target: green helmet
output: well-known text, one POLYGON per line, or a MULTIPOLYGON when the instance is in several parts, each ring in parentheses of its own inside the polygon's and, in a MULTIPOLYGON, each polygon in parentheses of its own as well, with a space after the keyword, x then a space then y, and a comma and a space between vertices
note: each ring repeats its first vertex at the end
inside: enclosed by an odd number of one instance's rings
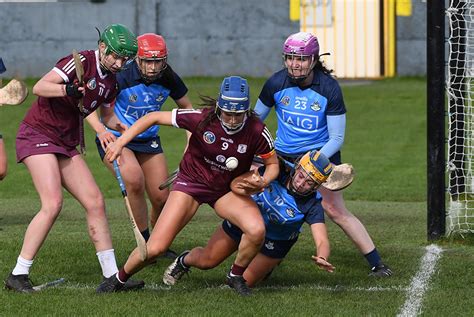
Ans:
POLYGON ((136 55, 138 48, 136 37, 127 27, 121 24, 111 24, 105 28, 104 32, 100 36, 100 42, 105 43, 107 47, 104 53, 107 55, 113 52, 122 57, 133 57, 136 55))

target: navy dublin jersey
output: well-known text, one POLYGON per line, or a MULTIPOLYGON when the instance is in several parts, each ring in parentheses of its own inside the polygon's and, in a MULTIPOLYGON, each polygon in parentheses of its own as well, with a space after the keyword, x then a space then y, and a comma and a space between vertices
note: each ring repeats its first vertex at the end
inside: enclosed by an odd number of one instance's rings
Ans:
MULTIPOLYGON (((291 194, 287 189, 285 184, 289 175, 281 169, 279 177, 270 184, 263 192, 253 195, 252 198, 257 204, 264 220, 266 231, 266 238, 272 240, 289 240, 297 238, 304 222, 309 224, 320 223, 324 223, 324 212, 321 203, 321 199, 318 192, 308 196, 300 196, 291 194)), ((262 166, 259 170, 260 174, 263 174, 264 169, 262 166)))
MULTIPOLYGON (((119 87, 119 93, 116 99, 114 112, 120 121, 129 127, 140 118, 150 112, 156 111, 160 111, 164 103, 170 95, 175 101, 185 96, 188 90, 180 77, 171 69, 166 70, 172 79, 166 81, 164 75, 151 83, 147 84, 143 81, 135 59, 126 65, 126 69, 117 74, 117 80, 119 87)), ((146 140, 154 137, 158 134, 160 126, 154 125, 137 136, 134 140, 146 140)), ((117 136, 120 136, 120 132, 109 130, 117 136)))
POLYGON ((326 116, 345 114, 346 110, 340 86, 334 78, 325 74, 321 71, 316 71, 311 85, 302 89, 297 84, 293 83, 287 75, 287 70, 283 69, 270 77, 264 85, 260 94, 259 99, 264 105, 270 108, 275 107, 278 123, 278 128, 276 133, 275 148, 280 153, 289 155, 293 155, 305 153, 316 148, 320 148, 329 141, 329 135, 326 116))
POLYGON ((236 177, 250 170, 254 156, 257 155, 263 158, 267 158, 275 154, 273 138, 263 122, 257 116, 252 116, 247 119, 241 130, 233 134, 227 134, 218 118, 214 118, 201 127, 203 121, 210 113, 215 111, 214 107, 201 109, 173 109, 173 123, 175 127, 186 129, 192 133, 189 144, 179 167, 179 177, 193 183, 203 184, 222 194, 230 191, 230 183, 236 177), (234 169, 227 168, 225 161, 233 156, 238 163, 234 169))

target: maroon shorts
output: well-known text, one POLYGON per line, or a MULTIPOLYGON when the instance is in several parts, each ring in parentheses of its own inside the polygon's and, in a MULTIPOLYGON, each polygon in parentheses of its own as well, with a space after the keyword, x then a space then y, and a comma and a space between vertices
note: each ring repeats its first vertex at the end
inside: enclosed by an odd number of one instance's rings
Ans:
POLYGON ((36 130, 23 122, 21 122, 16 139, 16 150, 17 162, 22 162, 26 157, 34 155, 45 154, 49 154, 51 153, 64 155, 71 158, 72 157, 79 154, 76 148, 67 147, 59 145, 53 141, 47 136, 36 130))
POLYGON ((228 190, 222 191, 205 184, 193 182, 183 178, 179 173, 172 186, 172 191, 178 191, 183 192, 191 196, 200 204, 206 203, 213 207, 216 201, 230 191, 230 187, 228 190))

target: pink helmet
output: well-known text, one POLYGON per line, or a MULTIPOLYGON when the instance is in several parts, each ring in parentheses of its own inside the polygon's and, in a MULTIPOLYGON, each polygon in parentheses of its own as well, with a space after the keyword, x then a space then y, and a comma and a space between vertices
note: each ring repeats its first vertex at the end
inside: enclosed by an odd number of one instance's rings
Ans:
POLYGON ((286 40, 283 47, 283 55, 295 55, 310 56, 314 55, 317 59, 319 56, 319 46, 318 39, 312 34, 308 32, 299 32, 289 36, 286 40))

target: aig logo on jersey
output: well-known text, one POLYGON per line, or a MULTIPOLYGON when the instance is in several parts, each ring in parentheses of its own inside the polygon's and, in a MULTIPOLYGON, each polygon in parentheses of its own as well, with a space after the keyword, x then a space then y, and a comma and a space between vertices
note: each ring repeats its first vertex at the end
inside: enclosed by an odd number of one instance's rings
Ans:
POLYGON ((237 152, 240 153, 246 153, 247 149, 247 145, 245 144, 238 144, 237 152))
POLYGON ((210 131, 205 131, 203 135, 203 139, 207 144, 211 144, 215 142, 216 138, 214 134, 210 131))
POLYGON ((288 106, 290 102, 290 97, 288 96, 284 96, 280 101, 280 103, 284 105, 284 106, 288 106))
POLYGON ((95 89, 97 85, 96 80, 95 78, 91 78, 87 83, 88 84, 86 84, 89 90, 93 90, 95 89))

